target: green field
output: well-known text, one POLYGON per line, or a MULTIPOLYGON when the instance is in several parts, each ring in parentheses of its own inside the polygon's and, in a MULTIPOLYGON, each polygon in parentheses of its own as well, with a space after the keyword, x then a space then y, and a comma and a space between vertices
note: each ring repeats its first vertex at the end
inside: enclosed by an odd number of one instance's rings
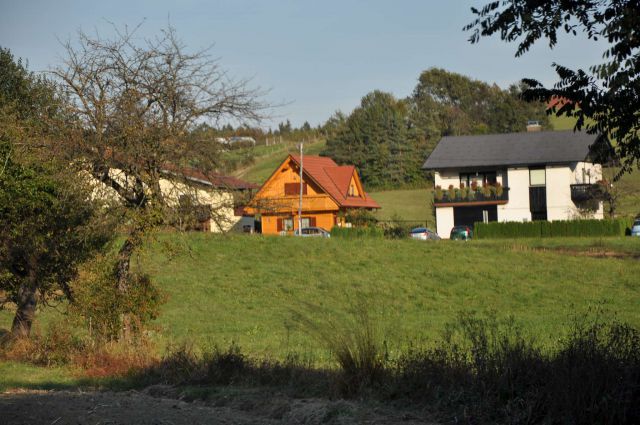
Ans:
MULTIPOLYGON (((528 332, 547 342, 557 337, 570 321, 571 315, 602 303, 610 314, 640 327, 640 261, 636 258, 592 258, 566 252, 594 249, 640 255, 640 240, 628 238, 608 239, 575 239, 422 243, 410 240, 327 240, 248 236, 225 237, 199 233, 182 236, 166 235, 161 238, 183 247, 171 258, 156 245, 140 259, 140 265, 152 275, 169 296, 152 335, 161 347, 170 342, 189 341, 201 346, 238 344, 251 355, 282 358, 292 351, 324 363, 329 354, 295 317, 299 313, 319 323, 348 320, 349 312, 364 306, 369 311, 392 353, 409 346, 430 343, 461 311, 494 312, 500 317, 512 315, 528 332)), ((0 317, 0 328, 10 326, 11 314, 5 311, 0 317)), ((50 310, 39 316, 43 324, 59 314, 50 310)))
MULTIPOLYGON (((297 143, 293 142, 284 142, 281 144, 270 146, 259 146, 252 148, 255 161, 251 166, 237 170, 233 173, 235 176, 256 184, 262 184, 267 179, 286 157, 290 153, 298 153, 297 143)), ((311 155, 317 155, 325 148, 325 140, 306 143, 304 153, 311 155)), ((226 155, 241 155, 240 149, 236 151, 231 151, 226 155)))
POLYGON ((430 188, 408 189, 389 191, 369 192, 369 195, 380 204, 381 208, 374 214, 381 220, 390 220, 396 218, 407 221, 425 223, 429 226, 435 227, 435 220, 430 205, 430 198, 432 195, 432 189, 430 188))

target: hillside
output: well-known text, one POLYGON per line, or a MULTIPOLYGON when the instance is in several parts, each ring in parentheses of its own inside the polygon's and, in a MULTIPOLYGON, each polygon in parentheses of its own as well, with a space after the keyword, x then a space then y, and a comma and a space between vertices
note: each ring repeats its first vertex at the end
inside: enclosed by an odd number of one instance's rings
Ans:
MULTIPOLYGON (((249 149, 254 150, 252 152, 254 159, 251 165, 236 170, 233 175, 250 182, 258 184, 262 184, 271 174, 280 163, 286 158, 287 154, 298 152, 297 142, 286 141, 280 144, 269 146, 257 146, 253 148, 245 148, 231 151, 227 153, 227 156, 242 156, 249 149)), ((314 142, 307 142, 305 145, 305 153, 311 155, 317 155, 325 148, 325 140, 319 140, 314 142)))

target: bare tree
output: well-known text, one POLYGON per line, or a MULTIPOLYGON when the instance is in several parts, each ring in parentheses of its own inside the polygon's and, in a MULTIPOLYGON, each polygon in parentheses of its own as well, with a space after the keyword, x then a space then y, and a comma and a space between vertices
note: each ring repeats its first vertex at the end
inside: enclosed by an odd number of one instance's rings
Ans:
POLYGON ((63 65, 51 71, 59 80, 69 100, 70 113, 76 118, 72 135, 64 146, 73 159, 82 163, 93 177, 114 190, 123 201, 126 210, 127 236, 120 249, 115 273, 119 292, 126 294, 130 280, 130 259, 145 234, 165 221, 172 201, 165 198, 161 184, 170 169, 170 181, 188 188, 188 177, 182 171, 193 165, 206 172, 216 169, 218 159, 213 150, 188 138, 188 132, 203 122, 217 123, 223 120, 260 121, 267 106, 261 101, 262 93, 250 88, 248 80, 232 80, 206 50, 188 53, 172 27, 168 26, 155 38, 143 39, 136 36, 139 26, 132 30, 114 27, 115 37, 105 38, 80 32, 76 43, 64 43, 66 53, 63 65))

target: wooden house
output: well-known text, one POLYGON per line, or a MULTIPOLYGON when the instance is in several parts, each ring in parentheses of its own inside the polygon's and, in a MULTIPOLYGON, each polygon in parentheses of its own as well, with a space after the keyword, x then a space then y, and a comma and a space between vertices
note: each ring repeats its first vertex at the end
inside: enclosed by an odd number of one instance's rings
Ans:
MULTIPOLYGON (((375 210, 381 207, 365 192, 355 166, 339 166, 331 158, 305 155, 303 159, 302 195, 302 227, 319 227, 329 230, 335 225, 345 225, 344 215, 350 210, 359 209, 375 210)), ((260 215, 262 233, 267 234, 291 233, 298 228, 298 219, 300 188, 300 156, 290 154, 277 168, 258 191, 246 209, 248 213, 260 215)))

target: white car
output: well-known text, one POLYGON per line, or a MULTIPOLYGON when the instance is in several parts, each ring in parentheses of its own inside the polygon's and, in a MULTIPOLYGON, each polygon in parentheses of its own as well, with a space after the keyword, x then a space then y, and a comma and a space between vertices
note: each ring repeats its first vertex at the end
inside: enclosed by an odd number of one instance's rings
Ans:
POLYGON ((430 229, 422 227, 418 227, 411 230, 410 234, 411 238, 421 240, 439 240, 441 239, 437 233, 430 230, 430 229))
POLYGON ((636 236, 640 237, 640 219, 636 219, 633 224, 632 228, 631 229, 631 236, 636 236))
POLYGON ((302 228, 300 233, 300 230, 296 229, 294 233, 295 236, 312 237, 321 237, 328 238, 331 236, 329 232, 324 229, 320 227, 305 227, 307 228, 302 228))

